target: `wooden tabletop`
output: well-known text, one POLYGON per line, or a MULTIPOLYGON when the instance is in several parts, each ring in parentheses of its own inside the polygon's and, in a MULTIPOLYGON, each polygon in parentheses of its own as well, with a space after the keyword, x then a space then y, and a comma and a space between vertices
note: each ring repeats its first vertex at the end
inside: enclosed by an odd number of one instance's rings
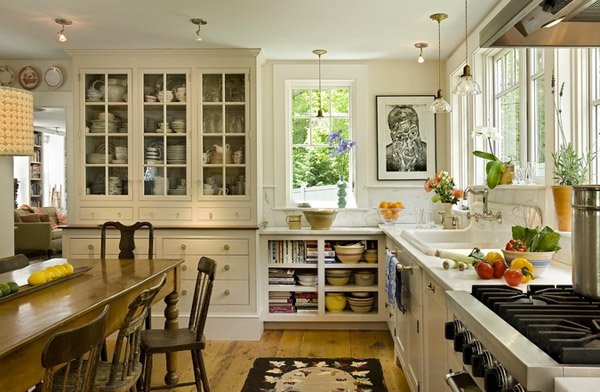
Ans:
MULTIPOLYGON (((51 259, 16 271, 0 274, 0 282, 14 281, 21 285, 26 284, 27 278, 32 272, 44 269, 49 266, 69 262, 75 267, 84 266, 92 266, 91 270, 79 276, 13 299, 0 303, 0 363, 4 363, 3 367, 14 360, 22 359, 24 347, 36 346, 36 351, 51 334, 76 324, 81 320, 90 318, 107 304, 120 306, 126 313, 126 304, 120 304, 151 284, 155 284, 163 273, 168 273, 169 279, 162 297, 172 291, 176 292, 178 284, 173 274, 176 267, 183 262, 183 259, 143 259, 129 260, 107 259, 51 259)), ((37 359, 33 353, 29 359, 31 364, 21 362, 17 365, 37 367, 41 365, 41 350, 37 359)), ((107 329, 116 330, 120 322, 116 316, 112 327, 107 329)), ((113 313, 118 309, 114 306, 113 313)))

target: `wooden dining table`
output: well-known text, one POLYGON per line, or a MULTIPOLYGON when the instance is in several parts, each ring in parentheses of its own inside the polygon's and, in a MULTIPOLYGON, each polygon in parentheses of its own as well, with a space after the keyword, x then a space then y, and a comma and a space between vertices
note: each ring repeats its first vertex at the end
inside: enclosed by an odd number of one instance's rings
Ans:
MULTIPOLYGON (((20 286, 27 285, 27 279, 32 272, 45 269, 50 266, 68 262, 83 273, 70 279, 64 279, 46 287, 41 287, 37 290, 25 291, 29 286, 22 287, 23 292, 19 297, 0 299, 0 392, 18 392, 25 391, 43 379, 44 370, 41 364, 41 354, 50 337, 61 331, 79 326, 95 318, 105 306, 109 305, 106 337, 118 330, 128 310, 128 306, 136 296, 144 290, 157 284, 163 274, 167 274, 167 282, 157 296, 155 302, 164 299, 166 304, 165 315, 165 329, 178 329, 178 311, 177 307, 180 285, 180 269, 183 259, 141 259, 129 260, 107 259, 52 259, 18 270, 0 274, 0 282, 16 281, 20 286), (82 272, 85 266, 92 267, 88 271, 82 272)), ((174 384, 178 382, 176 356, 171 354, 167 359, 167 372, 164 379, 167 384, 174 384)))

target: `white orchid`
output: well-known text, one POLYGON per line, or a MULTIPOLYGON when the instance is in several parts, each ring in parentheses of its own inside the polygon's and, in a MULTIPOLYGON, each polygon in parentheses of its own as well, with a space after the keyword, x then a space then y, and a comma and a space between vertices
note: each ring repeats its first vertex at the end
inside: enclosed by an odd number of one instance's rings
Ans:
POLYGON ((500 141, 503 139, 503 135, 497 130, 497 128, 489 126, 477 126, 472 133, 473 138, 474 137, 481 136, 485 138, 490 139, 494 141, 500 141))

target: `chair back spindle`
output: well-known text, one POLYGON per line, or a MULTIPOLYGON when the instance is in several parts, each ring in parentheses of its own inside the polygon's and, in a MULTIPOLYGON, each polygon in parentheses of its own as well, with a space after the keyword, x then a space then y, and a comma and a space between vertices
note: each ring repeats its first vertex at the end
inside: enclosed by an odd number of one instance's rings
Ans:
POLYGON ((136 223, 128 226, 116 221, 108 221, 103 224, 101 228, 101 258, 106 258, 106 232, 107 228, 112 227, 118 229, 120 232, 119 251, 118 259, 134 259, 135 257, 134 250, 135 252, 135 231, 146 226, 149 232, 148 243, 148 259, 153 259, 153 225, 149 222, 145 221, 136 223))

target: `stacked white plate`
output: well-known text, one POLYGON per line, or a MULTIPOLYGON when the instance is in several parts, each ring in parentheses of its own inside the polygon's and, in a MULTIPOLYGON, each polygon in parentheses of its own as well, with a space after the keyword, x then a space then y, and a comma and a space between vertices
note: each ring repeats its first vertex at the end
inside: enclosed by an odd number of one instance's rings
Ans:
POLYGON ((357 313, 368 313, 372 308, 376 297, 360 297, 348 296, 347 299, 349 303, 352 310, 357 313))
POLYGON ((186 164, 186 144, 177 144, 175 145, 171 145, 167 146, 167 163, 172 164, 186 164))
POLYGON ((109 177, 109 195, 120 195, 123 193, 122 182, 121 178, 116 176, 113 176, 109 177))

